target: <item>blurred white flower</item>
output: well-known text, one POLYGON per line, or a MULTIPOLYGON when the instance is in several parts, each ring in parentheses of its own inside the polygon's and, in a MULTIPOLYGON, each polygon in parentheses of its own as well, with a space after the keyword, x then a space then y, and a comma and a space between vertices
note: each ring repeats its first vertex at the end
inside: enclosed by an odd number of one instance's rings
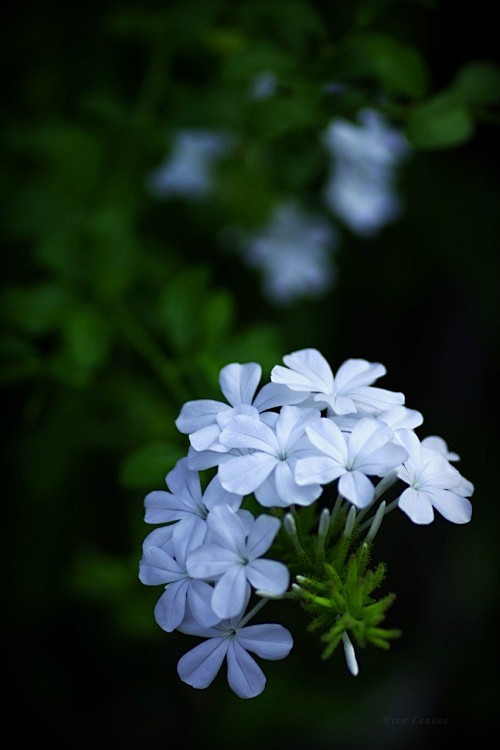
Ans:
POLYGON ((262 100, 270 98, 275 94, 278 82, 277 75, 272 71, 262 71, 253 78, 250 85, 249 98, 255 100, 262 100))
POLYGON ((244 248, 244 257, 248 265, 261 269, 264 275, 264 290, 269 299, 278 304, 289 304, 304 296, 319 296, 331 286, 335 275, 332 256, 337 244, 337 234, 333 226, 322 217, 309 215, 292 203, 280 204, 275 210, 268 225, 248 240, 244 248))
POLYGON ((148 184, 150 191, 156 196, 161 198, 182 197, 191 200, 198 200, 204 198, 210 194, 214 185, 214 169, 218 160, 227 154, 231 148, 233 140, 229 134, 220 132, 203 130, 181 130, 176 133, 170 154, 157 169, 150 174, 148 184))
POLYGON ((367 109, 360 112, 358 124, 339 118, 332 121, 324 136, 324 142, 333 159, 331 176, 324 193, 325 201, 329 208, 342 219, 353 232, 366 237, 373 236, 385 225, 395 220, 400 214, 401 204, 394 187, 397 166, 408 156, 410 149, 404 134, 396 128, 390 125, 378 111, 367 109))

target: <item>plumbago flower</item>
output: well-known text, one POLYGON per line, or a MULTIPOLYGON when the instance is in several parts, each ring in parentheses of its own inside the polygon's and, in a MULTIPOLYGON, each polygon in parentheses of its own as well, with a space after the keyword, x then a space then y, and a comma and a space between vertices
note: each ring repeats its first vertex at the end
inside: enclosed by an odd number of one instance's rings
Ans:
POLYGON ((349 359, 334 373, 325 358, 315 349, 304 349, 285 356, 271 371, 271 382, 258 389, 263 371, 257 363, 230 363, 220 372, 220 385, 227 402, 206 399, 185 403, 175 424, 190 440, 189 452, 166 477, 168 490, 153 491, 146 496, 146 522, 162 525, 147 536, 139 569, 142 583, 166 587, 155 608, 156 621, 167 633, 175 630, 206 639, 182 657, 177 668, 181 679, 196 688, 205 688, 212 682, 226 658, 229 685, 242 699, 256 696, 265 688, 265 676, 249 651, 263 659, 283 659, 293 646, 291 634, 279 624, 246 625, 270 599, 299 603, 311 616, 310 629, 320 631, 326 658, 341 644, 350 673, 359 674, 356 650, 370 644, 386 649, 400 631, 381 626, 394 595, 375 597, 386 571, 384 563, 369 567, 373 542, 385 516, 397 507, 413 522, 422 526, 433 522, 435 510, 451 523, 464 524, 471 519, 473 486, 450 462, 459 458, 438 435, 420 439, 414 431, 423 423, 422 413, 404 406, 405 395, 372 385, 386 371, 383 365, 362 359, 349 359), (247 612, 251 595, 258 602, 247 612))

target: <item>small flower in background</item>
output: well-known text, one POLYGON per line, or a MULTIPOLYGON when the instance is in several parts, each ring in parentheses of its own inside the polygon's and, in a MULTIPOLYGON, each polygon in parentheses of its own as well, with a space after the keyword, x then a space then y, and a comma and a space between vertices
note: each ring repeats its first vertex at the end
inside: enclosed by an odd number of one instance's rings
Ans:
POLYGON ((374 110, 366 109, 359 112, 359 125, 340 118, 332 121, 324 136, 324 143, 332 158, 332 172, 324 193, 325 202, 332 212, 342 219, 353 232, 363 237, 370 237, 376 234, 382 227, 398 218, 401 211, 400 199, 395 191, 397 168, 408 155, 410 148, 403 133, 388 124, 383 115, 374 110))
POLYGON ((273 97, 276 91, 278 83, 278 76, 272 71, 262 71, 254 77, 250 85, 249 98, 255 100, 264 100, 273 97))
POLYGON ((214 131, 192 129, 179 131, 175 134, 170 155, 164 161, 161 165, 150 174, 148 181, 148 185, 152 194, 159 198, 167 198, 178 197, 196 201, 208 197, 214 188, 214 170, 217 163, 220 159, 229 153, 234 139, 228 134, 214 131))
POLYGON ((286 203, 278 206, 274 211, 267 226, 258 231, 244 243, 243 256, 248 265, 262 270, 264 291, 269 300, 279 305, 290 304, 303 297, 318 297, 329 289, 335 278, 333 255, 338 243, 337 234, 332 224, 320 216, 307 214, 294 203, 286 203))

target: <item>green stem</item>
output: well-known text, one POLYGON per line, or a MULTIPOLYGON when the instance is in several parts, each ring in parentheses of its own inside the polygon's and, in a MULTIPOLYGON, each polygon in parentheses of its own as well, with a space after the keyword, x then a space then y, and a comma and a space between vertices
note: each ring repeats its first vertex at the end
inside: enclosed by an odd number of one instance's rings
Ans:
MULTIPOLYGON (((370 526, 371 526, 376 514, 375 513, 372 517, 359 526, 358 531, 362 531, 370 526)), ((386 508, 384 513, 384 517, 390 512, 397 507, 399 498, 390 503, 386 508)))
POLYGON ((243 617, 238 626, 239 629, 245 626, 247 622, 249 622, 265 605, 270 600, 267 598, 262 598, 254 607, 254 608, 243 617))

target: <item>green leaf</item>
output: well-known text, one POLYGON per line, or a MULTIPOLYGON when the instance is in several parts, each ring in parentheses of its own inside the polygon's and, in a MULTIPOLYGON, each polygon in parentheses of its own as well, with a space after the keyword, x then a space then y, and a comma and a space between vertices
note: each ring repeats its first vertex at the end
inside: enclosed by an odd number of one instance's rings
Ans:
POLYGON ((181 446, 172 442, 164 441, 154 441, 134 450, 124 461, 121 467, 120 474, 121 483, 127 487, 137 489, 152 489, 162 485, 165 475, 173 468, 175 464, 186 452, 181 446))
POLYGON ((14 287, 5 291, 0 302, 0 309, 5 320, 10 324, 32 335, 41 335, 55 330, 63 321, 70 305, 70 298, 66 291, 55 283, 40 283, 32 286, 14 287))
POLYGON ((391 37, 377 34, 371 34, 357 38, 355 49, 367 71, 377 78, 383 90, 391 94, 400 94, 412 97, 420 97, 424 95, 428 86, 428 73, 425 63, 418 50, 391 37))
POLYGON ((463 66, 456 76, 452 89, 456 95, 466 103, 478 105, 493 105, 500 102, 500 67, 492 63, 485 61, 473 61, 463 66))
POLYGON ((94 369, 105 361, 109 347, 111 333, 109 323, 100 313, 89 306, 82 305, 73 309, 71 313, 64 321, 64 337, 66 354, 76 365, 86 369, 94 369))
POLYGON ((456 146, 465 142, 473 135, 474 125, 466 107, 450 92, 446 92, 433 97, 414 109, 407 122, 406 133, 410 141, 415 147, 425 149, 444 148, 456 146))
POLYGON ((157 308, 157 314, 164 328, 164 332, 171 345, 180 352, 186 352, 193 348, 199 338, 200 330, 200 323, 203 318, 202 312, 207 293, 209 274, 205 267, 199 266, 185 269, 178 273, 166 286, 160 296, 157 308))

